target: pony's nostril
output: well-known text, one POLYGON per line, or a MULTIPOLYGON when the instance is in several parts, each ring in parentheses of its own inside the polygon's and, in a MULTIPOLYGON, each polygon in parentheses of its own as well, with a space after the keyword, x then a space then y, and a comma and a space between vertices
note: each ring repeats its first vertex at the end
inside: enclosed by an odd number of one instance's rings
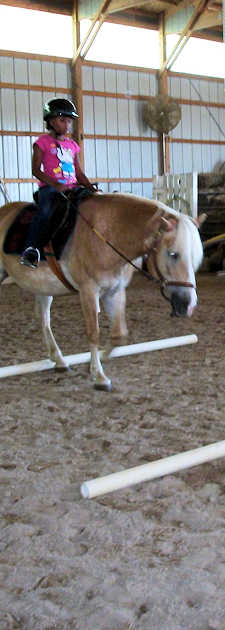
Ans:
POLYGON ((185 316, 187 313, 189 302, 189 297, 185 295, 180 293, 174 292, 171 297, 172 311, 172 316, 185 316))

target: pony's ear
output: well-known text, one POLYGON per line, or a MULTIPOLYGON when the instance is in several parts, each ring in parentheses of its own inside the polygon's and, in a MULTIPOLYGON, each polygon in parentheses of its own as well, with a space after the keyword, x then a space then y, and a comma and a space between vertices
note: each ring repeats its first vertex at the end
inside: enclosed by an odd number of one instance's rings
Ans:
POLYGON ((153 216, 150 222, 150 226, 153 232, 156 232, 160 229, 164 231, 169 232, 173 230, 177 225, 177 219, 168 215, 168 217, 166 217, 162 216, 161 211, 160 213, 156 212, 153 216))
POLYGON ((201 226, 207 218, 207 214, 204 213, 202 214, 197 218, 192 219, 192 220, 198 229, 202 228, 201 227, 201 226))
POLYGON ((168 234, 173 231, 177 226, 178 221, 175 217, 168 215, 169 216, 165 219, 162 215, 162 211, 157 211, 153 216, 150 221, 148 225, 149 228, 151 232, 151 234, 145 241, 145 245, 147 249, 149 249, 154 241, 156 235, 159 230, 162 230, 168 234))
POLYGON ((164 231, 169 232, 173 231, 176 227, 178 222, 176 218, 174 217, 165 218, 167 217, 161 217, 161 227, 162 227, 164 231))

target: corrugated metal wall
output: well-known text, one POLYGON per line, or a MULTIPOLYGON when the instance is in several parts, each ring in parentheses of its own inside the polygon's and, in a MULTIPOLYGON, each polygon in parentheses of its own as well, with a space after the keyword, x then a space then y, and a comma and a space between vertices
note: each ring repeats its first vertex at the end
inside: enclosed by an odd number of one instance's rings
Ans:
POLYGON ((83 69, 84 136, 85 148, 85 165, 86 171, 90 177, 100 181, 100 185, 103 190, 113 190, 131 192, 141 195, 152 196, 152 175, 158 173, 158 146, 157 135, 154 131, 144 128, 141 118, 141 96, 156 95, 157 91, 156 73, 138 71, 129 69, 117 69, 84 64, 83 69))
POLYGON ((171 168, 171 173, 183 173, 195 171, 202 172, 209 172, 215 167, 217 163, 225 160, 225 94, 222 80, 176 76, 171 73, 169 77, 169 94, 180 102, 182 111, 181 121, 174 130, 169 133, 172 140, 170 148, 171 168), (223 134, 220 130, 219 126, 223 130, 223 134))
MULTIPOLYGON (((32 145, 35 139, 44 129, 42 115, 43 103, 55 96, 69 95, 71 82, 70 68, 68 62, 52 61, 45 59, 30 58, 19 56, 11 57, 2 53, 0 57, 0 96, 1 100, 0 129, 0 177, 5 178, 10 200, 31 200, 33 192, 37 187, 33 182, 31 166, 32 145)), ((0 202, 4 203, 3 195, 0 195, 0 202)))
MULTIPOLYGON (((152 71, 84 62, 82 72, 85 170, 89 178, 99 182, 100 187, 105 191, 119 190, 147 196, 152 196, 152 176, 158 174, 158 138, 155 132, 143 126, 141 111, 143 98, 157 94, 157 82, 156 73, 152 71)), ((0 87, 1 91, 0 134, 0 177, 5 178, 10 199, 31 200, 35 186, 31 171, 32 142, 43 131, 42 108, 44 102, 56 96, 70 97, 71 85, 70 65, 69 60, 53 60, 47 58, 18 54, 13 57, 0 51, 0 87)), ((182 110, 182 120, 170 134, 170 160, 172 173, 183 173, 195 171, 204 172, 211 171, 219 161, 225 161, 225 138, 205 107, 205 104, 224 130, 225 111, 223 81, 219 80, 196 78, 169 73, 168 86, 169 94, 179 100, 182 110)), ((4 203, 4 199, 0 192, 0 204, 4 203)))

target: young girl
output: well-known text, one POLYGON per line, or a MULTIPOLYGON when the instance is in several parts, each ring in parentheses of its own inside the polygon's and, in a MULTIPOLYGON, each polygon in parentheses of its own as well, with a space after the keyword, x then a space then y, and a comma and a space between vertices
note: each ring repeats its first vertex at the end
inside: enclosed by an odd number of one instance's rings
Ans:
POLYGON ((55 98, 45 104, 44 108, 43 117, 47 127, 48 133, 41 135, 35 142, 33 146, 32 169, 32 174, 39 179, 38 204, 37 209, 33 216, 29 229, 25 245, 25 249, 21 257, 21 264, 34 268, 38 266, 40 259, 40 253, 37 246, 43 242, 44 244, 48 227, 48 223, 51 213, 56 192, 62 192, 75 186, 81 184, 94 192, 97 189, 91 183, 82 170, 80 165, 79 156, 80 147, 75 141, 67 137, 69 131, 73 120, 78 116, 75 106, 70 100, 55 98))

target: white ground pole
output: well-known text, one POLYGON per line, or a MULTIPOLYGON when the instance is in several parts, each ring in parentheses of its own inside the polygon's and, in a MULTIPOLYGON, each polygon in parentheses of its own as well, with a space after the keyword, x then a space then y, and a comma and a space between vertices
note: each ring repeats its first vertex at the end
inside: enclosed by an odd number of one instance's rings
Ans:
MULTIPOLYGON (((198 340, 196 334, 183 336, 135 344, 124 346, 118 346, 112 349, 112 350, 107 357, 108 359, 146 352, 190 344, 196 343, 198 340)), ((48 359, 44 360, 22 364, 17 364, 0 368, 0 378, 4 378, 9 376, 25 374, 32 372, 47 370, 55 368, 55 363, 48 359)), ((72 355, 68 355, 64 357, 68 365, 72 365, 90 362, 90 352, 72 355)), ((104 351, 100 351, 100 357, 104 359, 105 355, 104 351)))
POLYGON ((225 457, 225 440, 188 451, 143 465, 108 475, 101 478, 96 478, 92 480, 85 481, 81 486, 81 495, 85 498, 92 498, 107 493, 124 488, 170 474, 207 462, 220 458, 225 457))

